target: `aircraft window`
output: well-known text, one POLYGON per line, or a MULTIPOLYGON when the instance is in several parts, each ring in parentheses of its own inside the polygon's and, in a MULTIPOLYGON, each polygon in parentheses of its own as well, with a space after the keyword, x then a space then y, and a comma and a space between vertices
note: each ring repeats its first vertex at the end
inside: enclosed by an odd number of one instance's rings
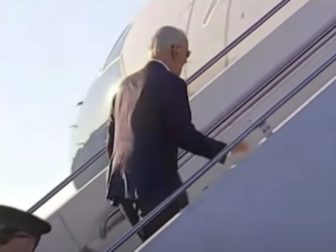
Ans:
POLYGON ((129 31, 131 27, 131 25, 128 25, 123 31, 117 40, 110 53, 109 56, 108 56, 103 68, 104 69, 115 59, 119 56, 124 44, 126 38, 129 31))

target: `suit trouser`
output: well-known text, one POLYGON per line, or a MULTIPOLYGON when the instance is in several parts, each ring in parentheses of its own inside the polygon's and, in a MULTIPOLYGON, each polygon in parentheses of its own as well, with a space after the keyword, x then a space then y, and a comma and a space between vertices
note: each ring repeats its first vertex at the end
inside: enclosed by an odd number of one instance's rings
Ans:
MULTIPOLYGON (((156 217, 150 222, 142 228, 143 229, 137 233, 143 242, 152 235, 159 229, 176 214, 184 207, 187 205, 187 200, 186 195, 183 195, 171 204, 156 217)), ((121 204, 123 210, 128 219, 133 226, 139 221, 140 217, 144 217, 160 203, 165 198, 159 197, 147 197, 149 198, 142 199, 135 202, 134 201, 124 200, 121 204)))

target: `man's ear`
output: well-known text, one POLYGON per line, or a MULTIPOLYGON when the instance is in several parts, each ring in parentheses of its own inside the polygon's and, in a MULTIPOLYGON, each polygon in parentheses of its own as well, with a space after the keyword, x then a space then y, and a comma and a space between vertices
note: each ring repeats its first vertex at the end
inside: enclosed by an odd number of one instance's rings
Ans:
POLYGON ((172 45, 171 48, 171 55, 173 60, 177 59, 176 58, 178 53, 176 49, 178 48, 174 45, 172 45))

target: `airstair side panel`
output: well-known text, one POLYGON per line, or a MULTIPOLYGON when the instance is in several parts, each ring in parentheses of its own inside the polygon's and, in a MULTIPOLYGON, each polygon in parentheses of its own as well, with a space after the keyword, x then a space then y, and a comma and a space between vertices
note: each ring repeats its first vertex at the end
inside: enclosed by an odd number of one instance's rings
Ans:
POLYGON ((159 251, 228 251, 232 252, 245 251, 255 252, 260 251, 278 252, 283 251, 303 251, 307 252, 324 251, 336 251, 336 203, 335 199, 336 183, 336 157, 335 153, 336 133, 336 115, 332 109, 336 107, 336 78, 334 78, 326 89, 297 114, 248 159, 237 168, 222 176, 218 183, 212 186, 197 203, 192 204, 177 218, 138 250, 142 252, 159 251))

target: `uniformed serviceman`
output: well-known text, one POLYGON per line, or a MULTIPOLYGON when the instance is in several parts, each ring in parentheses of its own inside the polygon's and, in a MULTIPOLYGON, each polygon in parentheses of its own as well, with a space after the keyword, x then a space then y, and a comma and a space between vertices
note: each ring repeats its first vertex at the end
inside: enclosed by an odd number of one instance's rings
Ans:
POLYGON ((33 252, 37 246, 39 242, 42 235, 47 233, 51 231, 51 225, 45 221, 33 215, 15 208, 7 206, 0 205, 0 252, 33 252))

